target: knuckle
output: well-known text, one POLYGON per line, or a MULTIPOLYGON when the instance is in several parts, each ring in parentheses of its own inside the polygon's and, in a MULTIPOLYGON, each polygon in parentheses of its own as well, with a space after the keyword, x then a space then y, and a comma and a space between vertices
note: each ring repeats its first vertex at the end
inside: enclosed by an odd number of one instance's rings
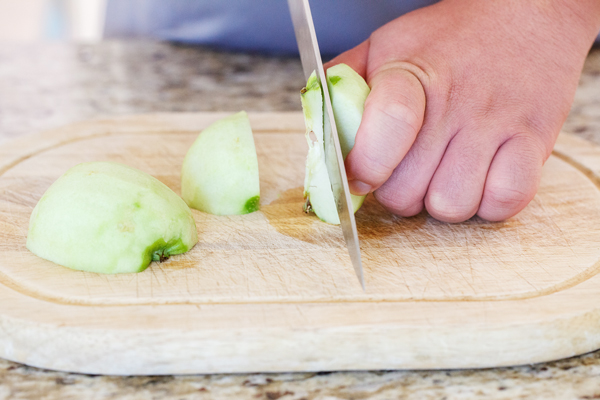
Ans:
POLYGON ((415 137, 419 131, 422 120, 422 117, 418 115, 414 108, 399 100, 391 100, 391 101, 377 104, 375 107, 376 112, 378 113, 382 121, 390 131, 394 132, 402 136, 415 137))
POLYGON ((519 154, 528 161, 532 161, 540 159, 541 154, 543 160, 547 159, 550 155, 553 149, 554 144, 554 140, 544 135, 538 134, 528 129, 524 129, 519 133, 514 135, 509 139, 517 141, 521 144, 519 154))
POLYGON ((498 210, 504 212, 517 212, 528 203, 531 198, 531 193, 527 192, 515 187, 510 187, 491 184, 485 190, 483 200, 483 205, 488 208, 494 210, 498 210))
POLYGON ((374 104, 371 109, 373 113, 371 120, 377 120, 377 125, 369 129, 374 129, 378 132, 372 132, 377 139, 370 141, 361 141, 360 146, 356 145, 353 161, 356 165, 356 170, 363 180, 368 180, 372 183, 381 184, 386 181, 401 161, 403 154, 402 149, 406 148, 408 143, 413 143, 420 128, 420 121, 418 116, 412 109, 397 101, 383 103, 374 104), (385 135, 380 134, 385 131, 385 135))
POLYGON ((542 167, 547 155, 544 143, 537 136, 527 133, 514 136, 506 144, 508 148, 498 160, 499 164, 491 172, 486 183, 481 204, 478 213, 480 217, 493 221, 499 221, 514 216, 524 208, 534 198, 541 176, 542 167))
POLYGON ((353 160, 354 162, 353 174, 355 178, 376 187, 378 187, 387 180, 396 166, 394 165, 389 165, 379 156, 374 152, 363 152, 359 155, 358 160, 353 160))
POLYGON ((530 142, 529 146, 544 154, 546 160, 549 157, 553 149, 554 143, 560 131, 560 126, 553 127, 547 123, 545 118, 535 115, 527 115, 522 117, 519 125, 521 128, 521 132, 527 132, 524 134, 518 135, 522 140, 530 142))
POLYGON ((477 209, 472 202, 463 200, 454 196, 450 196, 449 193, 433 191, 427 194, 426 203, 426 208, 430 215, 439 220, 446 222, 461 222, 469 219, 476 213, 477 209))
POLYGON ((423 208, 423 197, 418 195, 418 190, 413 190, 406 186, 396 186, 392 187, 385 185, 373 193, 378 202, 387 210, 397 215, 404 217, 408 217, 413 216, 421 212, 423 208))

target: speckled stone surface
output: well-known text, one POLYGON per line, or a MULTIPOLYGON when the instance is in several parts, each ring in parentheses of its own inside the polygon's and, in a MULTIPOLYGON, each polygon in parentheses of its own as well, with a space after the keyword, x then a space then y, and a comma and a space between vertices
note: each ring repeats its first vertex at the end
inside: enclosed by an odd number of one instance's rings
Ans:
MULTIPOLYGON (((92 45, 46 44, 13 46, 0 43, 0 142, 77 121, 105 116, 162 111, 237 111, 242 110, 287 111, 300 109, 298 90, 304 83, 299 60, 294 58, 273 58, 256 55, 223 53, 204 48, 185 47, 153 42, 110 42, 92 45)), ((566 360, 530 366, 481 370, 437 371, 402 371, 275 374, 132 377, 94 376, 48 371, 0 360, 0 399, 41 399, 46 400, 95 399, 150 399, 181 400, 208 399, 326 400, 341 399, 396 399, 417 400, 490 399, 600 399, 600 351, 566 360)), ((595 49, 588 57, 572 109, 563 130, 600 144, 600 49, 595 49)))
POLYGON ((590 53, 586 61, 584 68, 570 113, 563 127, 563 131, 576 134, 595 143, 600 144, 600 48, 595 48, 590 53))
POLYGON ((226 53, 191 47, 178 46, 154 42, 107 42, 91 45, 44 44, 40 45, 0 45, 0 140, 61 126, 71 122, 105 116, 159 112, 209 111, 281 111, 300 110, 299 88, 303 86, 303 74, 298 58, 273 58, 241 54, 226 53))

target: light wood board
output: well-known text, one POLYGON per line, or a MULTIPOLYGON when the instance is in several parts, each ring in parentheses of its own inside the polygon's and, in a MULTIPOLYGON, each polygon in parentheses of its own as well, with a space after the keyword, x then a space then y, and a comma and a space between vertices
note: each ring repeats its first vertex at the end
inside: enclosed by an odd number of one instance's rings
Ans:
POLYGON ((554 154, 545 165, 539 193, 525 210, 510 220, 494 224, 475 218, 462 224, 443 224, 423 214, 409 219, 390 215, 370 196, 356 216, 368 290, 363 292, 354 274, 340 229, 302 212, 304 164, 307 149, 302 116, 298 113, 250 113, 259 159, 261 186, 261 211, 243 216, 220 217, 194 211, 200 242, 190 252, 151 266, 140 274, 104 275, 73 271, 36 257, 25 248, 29 215, 46 188, 68 169, 79 162, 102 160, 122 162, 152 174, 179 194, 181 164, 185 153, 201 129, 227 113, 145 115, 84 122, 19 140, 0 147, 0 357, 51 369, 108 374, 151 374, 416 368, 465 368, 531 363, 580 354, 600 347, 600 196, 599 183, 600 148, 572 136, 560 135, 554 154))

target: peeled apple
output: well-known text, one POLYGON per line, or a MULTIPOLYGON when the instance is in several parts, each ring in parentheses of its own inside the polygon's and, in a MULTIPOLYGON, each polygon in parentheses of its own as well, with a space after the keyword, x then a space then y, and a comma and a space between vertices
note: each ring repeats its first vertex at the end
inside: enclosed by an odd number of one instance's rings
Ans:
MULTIPOLYGON (((314 71, 301 93, 301 98, 306 128, 306 137, 309 148, 307 158, 304 188, 305 204, 305 211, 313 211, 322 221, 334 224, 340 224, 332 189, 325 162, 324 131, 328 126, 325 122, 323 110, 323 95, 321 87, 314 71)), ((339 64, 327 69, 327 82, 330 95, 342 153, 345 159, 354 145, 357 131, 361 121, 365 102, 370 90, 364 79, 346 64, 339 64)), ((355 212, 360 208, 366 196, 351 196, 355 212)))
POLYGON ((198 241, 196 226, 189 207, 168 187, 153 177, 139 170, 122 164, 110 162, 90 162, 74 166, 50 186, 36 205, 31 215, 26 247, 38 256, 71 269, 101 273, 125 273, 140 272, 147 268, 151 261, 162 261, 173 255, 184 253, 192 248, 198 241))
POLYGON ((181 179, 183 200, 192 208, 215 215, 237 215, 250 213, 259 209, 260 192, 258 162, 253 136, 250 124, 246 113, 243 111, 217 121, 203 130, 188 151, 183 162, 181 179))

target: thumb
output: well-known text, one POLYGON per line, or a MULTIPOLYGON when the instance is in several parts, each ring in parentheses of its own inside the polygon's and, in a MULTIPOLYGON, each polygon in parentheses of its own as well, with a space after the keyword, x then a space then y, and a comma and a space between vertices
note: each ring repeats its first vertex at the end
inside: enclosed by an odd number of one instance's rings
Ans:
POLYGON ((324 65, 325 72, 326 70, 331 67, 338 64, 345 63, 365 79, 366 75, 366 71, 369 49, 369 40, 366 40, 357 46, 339 55, 324 65))
POLYGON ((380 67, 369 79, 371 91, 365 102, 365 107, 362 120, 357 133, 355 144, 346 160, 346 170, 348 175, 351 193, 358 195, 364 195, 379 188, 390 176, 410 149, 423 123, 426 101, 424 89, 420 81, 415 74, 408 69, 405 63, 393 63, 380 67))

